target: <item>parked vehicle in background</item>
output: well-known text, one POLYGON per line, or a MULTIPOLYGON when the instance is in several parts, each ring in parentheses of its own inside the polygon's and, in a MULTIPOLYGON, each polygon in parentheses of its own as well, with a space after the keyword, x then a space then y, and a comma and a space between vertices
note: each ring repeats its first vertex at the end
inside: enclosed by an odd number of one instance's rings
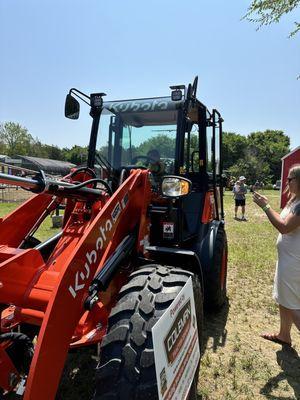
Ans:
POLYGON ((275 184, 273 185, 273 189, 276 190, 280 190, 281 188, 281 180, 277 180, 275 184))

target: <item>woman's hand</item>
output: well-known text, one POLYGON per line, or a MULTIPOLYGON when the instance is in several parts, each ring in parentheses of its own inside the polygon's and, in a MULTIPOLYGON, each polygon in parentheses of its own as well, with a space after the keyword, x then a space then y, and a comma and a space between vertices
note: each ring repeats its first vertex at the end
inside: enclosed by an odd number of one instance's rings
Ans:
POLYGON ((253 196, 253 200, 256 204, 262 208, 268 204, 268 199, 267 197, 260 194, 254 191, 253 196))

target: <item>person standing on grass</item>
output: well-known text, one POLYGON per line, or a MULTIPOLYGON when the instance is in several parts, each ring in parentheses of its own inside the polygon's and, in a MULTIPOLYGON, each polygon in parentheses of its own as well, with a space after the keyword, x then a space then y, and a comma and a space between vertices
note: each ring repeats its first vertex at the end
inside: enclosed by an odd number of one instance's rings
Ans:
POLYGON ((246 221, 245 214, 245 210, 246 200, 245 196, 247 192, 247 188, 245 184, 245 182, 246 178, 244 176, 240 176, 239 180, 236 183, 233 188, 233 192, 235 203, 235 219, 237 219, 237 217, 238 207, 241 206, 242 210, 242 216, 241 220, 246 221))
POLYGON ((300 164, 292 166, 289 171, 287 180, 288 184, 289 200, 286 207, 279 214, 271 208, 266 197, 254 191, 253 198, 254 202, 263 209, 272 225, 280 232, 277 241, 278 258, 274 282, 273 297, 279 306, 280 321, 280 325, 278 333, 263 333, 261 337, 279 344, 291 346, 291 329, 293 322, 300 332, 300 164))

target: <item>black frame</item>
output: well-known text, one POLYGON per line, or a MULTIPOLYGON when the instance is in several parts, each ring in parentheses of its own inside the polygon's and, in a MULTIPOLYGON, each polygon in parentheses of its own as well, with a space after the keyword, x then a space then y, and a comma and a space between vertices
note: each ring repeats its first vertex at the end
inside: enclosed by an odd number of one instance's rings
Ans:
POLYGON ((190 164, 184 159, 184 140, 188 125, 188 113, 191 106, 197 107, 198 121, 199 145, 199 179, 203 178, 204 174, 207 174, 207 128, 212 126, 212 169, 213 173, 211 178, 208 177, 209 185, 210 189, 213 191, 216 208, 216 220, 224 220, 224 205, 223 198, 224 188, 222 176, 223 172, 222 147, 222 124, 223 120, 219 110, 213 109, 211 114, 207 109, 207 107, 191 95, 191 91, 188 89, 188 96, 183 107, 179 112, 177 125, 176 146, 175 174, 180 175, 189 175, 187 174, 182 174, 180 168, 190 164), (216 135, 219 134, 219 146, 218 151, 220 159, 219 160, 219 170, 217 175, 216 168, 216 135), (219 190, 220 197, 217 192, 219 190), (208 113, 209 118, 206 117, 208 113))
MULTIPOLYGON (((223 184, 222 173, 223 169, 222 154, 222 124, 223 120, 220 113, 214 108, 211 114, 203 103, 197 100, 196 96, 197 84, 197 78, 195 78, 193 85, 189 84, 184 103, 178 110, 176 140, 174 170, 174 174, 188 177, 188 173, 185 173, 185 166, 190 167, 190 160, 185 160, 184 154, 185 136, 189 124, 188 115, 192 107, 197 109, 198 122, 199 148, 199 171, 194 174, 199 174, 199 181, 206 175, 209 183, 209 188, 213 190, 216 207, 217 220, 224 219, 223 192, 223 184), (212 144, 212 167, 213 171, 212 178, 209 177, 207 171, 207 127, 213 127, 212 144), (220 135, 219 136, 220 171, 216 175, 216 134, 220 135), (220 204, 218 204, 218 200, 217 187, 220 191, 220 204)), ((80 92, 75 89, 71 89, 69 94, 73 94, 78 95, 75 91, 89 99, 89 103, 81 97, 79 97, 91 106, 90 113, 93 120, 90 137, 87 166, 93 169, 95 164, 96 146, 100 119, 103 108, 103 103, 102 98, 105 94, 103 93, 93 94, 89 97, 80 92), (94 98, 100 101, 95 102, 94 98)), ((121 158, 120 137, 122 130, 122 118, 119 116, 114 116, 111 120, 109 135, 108 159, 109 163, 114 159, 114 164, 120 165, 121 158)), ((189 149, 188 145, 187 157, 190 158, 189 149)), ((190 133, 187 140, 190 141, 190 133)))

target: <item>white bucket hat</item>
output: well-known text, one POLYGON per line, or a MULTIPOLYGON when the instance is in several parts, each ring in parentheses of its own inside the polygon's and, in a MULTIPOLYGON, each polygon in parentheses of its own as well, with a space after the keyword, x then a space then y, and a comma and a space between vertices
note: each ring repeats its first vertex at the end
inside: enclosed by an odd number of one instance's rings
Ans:
POLYGON ((240 176, 239 179, 241 181, 245 180, 247 179, 243 176, 240 176))

